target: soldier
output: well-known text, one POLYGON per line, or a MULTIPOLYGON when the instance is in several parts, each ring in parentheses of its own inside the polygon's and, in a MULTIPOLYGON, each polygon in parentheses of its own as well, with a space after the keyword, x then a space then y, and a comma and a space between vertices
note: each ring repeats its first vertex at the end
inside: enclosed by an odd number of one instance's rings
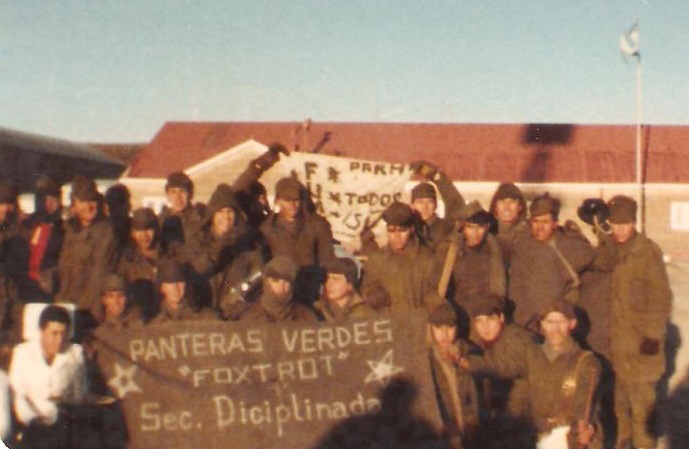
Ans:
POLYGON ((403 312, 417 308, 424 308, 429 312, 443 302, 437 290, 439 272, 433 251, 421 243, 416 232, 416 216, 409 206, 400 202, 394 202, 382 213, 386 224, 388 242, 386 246, 375 251, 368 258, 364 266, 361 291, 364 298, 374 309, 388 308, 393 312, 403 312))
POLYGON ((539 313, 540 328, 545 340, 542 345, 529 346, 524 358, 507 354, 500 359, 478 361, 474 358, 462 360, 461 364, 474 372, 483 372, 494 373, 509 378, 525 378, 527 383, 529 413, 538 434, 537 438, 541 444, 545 444, 546 439, 559 441, 555 445, 546 447, 564 447, 574 449, 587 446, 592 449, 601 447, 602 435, 591 422, 596 420, 595 394, 599 378, 600 366, 595 356, 590 352, 582 350, 570 336, 577 323, 572 304, 562 299, 549 301, 539 313))
POLYGON ((637 448, 655 448, 657 443, 652 413, 657 400, 656 393, 657 384, 665 369, 665 356, 664 345, 667 325, 672 307, 672 294, 661 251, 657 244, 636 230, 637 203, 633 199, 625 196, 615 196, 608 203, 610 214, 608 221, 612 230, 611 238, 600 234, 599 262, 608 264, 612 270, 611 293, 612 315, 611 360, 615 376, 614 398, 617 421, 617 448, 628 448, 630 444, 637 448))
POLYGON ((61 186, 51 178, 43 177, 36 182, 36 190, 34 199, 35 209, 34 213, 27 217, 23 224, 29 244, 28 251, 28 277, 26 287, 20 296, 32 302, 51 302, 58 288, 58 261, 64 238, 64 225, 62 217, 61 193, 61 186))
POLYGON ((498 222, 498 227, 497 238, 500 244, 506 267, 509 268, 513 248, 516 237, 526 229, 526 217, 527 211, 525 198, 521 190, 514 183, 501 183, 498 187, 492 198, 490 205, 490 211, 498 222))
POLYGON ((174 172, 168 176, 165 188, 166 195, 169 206, 165 206, 160 213, 159 219, 161 224, 161 229, 170 230, 164 234, 165 237, 164 246, 168 246, 174 242, 183 244, 200 228, 205 214, 205 206, 201 203, 192 203, 194 192, 194 185, 191 179, 183 172, 174 172))
POLYGON ((202 306, 210 307, 217 312, 223 312, 226 318, 237 318, 233 312, 237 301, 241 301, 236 288, 253 273, 260 272, 264 264, 257 243, 255 231, 247 227, 245 217, 231 188, 226 184, 220 184, 214 191, 209 201, 204 220, 201 229, 187 241, 184 248, 184 258, 191 270, 191 281, 194 285, 196 294, 204 296, 198 298, 202 306))
POLYGON ((114 271, 116 266, 116 247, 113 232, 110 224, 100 213, 98 209, 99 194, 93 179, 79 176, 73 181, 71 197, 72 201, 71 208, 73 215, 67 222, 64 242, 58 265, 60 288, 55 301, 75 303, 81 311, 95 312, 94 308, 99 306, 100 286, 103 276, 114 271))
POLYGON ((117 249, 117 260, 119 260, 129 240, 130 234, 130 217, 131 205, 130 201, 131 195, 128 188, 123 184, 115 184, 107 189, 104 195, 104 212, 111 224, 114 233, 117 249))
POLYGON ((15 307, 15 302, 19 300, 19 291, 26 276, 27 263, 25 253, 22 249, 27 245, 21 233, 20 217, 17 205, 17 190, 13 185, 0 183, 0 341, 5 340, 5 331, 10 330, 13 321, 12 314, 16 315, 19 308, 15 307))
POLYGON ((333 323, 340 323, 350 320, 368 318, 374 315, 375 311, 361 298, 356 289, 358 278, 358 268, 355 262, 349 258, 337 258, 326 265, 327 277, 324 285, 323 296, 315 303, 314 307, 322 320, 333 323))
MULTIPOLYGON (((452 269, 452 275, 447 297, 453 298, 455 303, 462 308, 458 323, 460 330, 464 331, 468 330, 468 317, 467 312, 472 306, 472 301, 494 295, 500 298, 504 298, 506 294, 506 282, 502 254, 497 240, 490 230, 494 222, 492 215, 485 211, 476 200, 463 207, 462 213, 466 218, 460 232, 457 236, 456 241, 444 245, 437 253, 447 262, 450 250, 455 251, 455 257, 452 269)), ((465 334, 459 334, 464 337, 469 337, 465 334)))
POLYGON ((160 312, 150 322, 150 324, 185 321, 217 320, 217 316, 208 309, 195 309, 191 289, 187 288, 188 284, 184 272, 184 267, 180 262, 170 259, 166 259, 161 262, 158 272, 158 285, 160 297, 160 312))
POLYGON ((319 290, 323 277, 323 266, 335 258, 333 244, 333 238, 330 225, 325 218, 306 209, 306 202, 308 193, 302 184, 294 178, 287 177, 279 180, 275 187, 275 203, 279 210, 262 223, 260 230, 264 238, 271 257, 284 256, 291 258, 297 263, 299 269, 295 281, 295 294, 298 301, 310 305, 317 299, 319 290))
POLYGON ((451 448, 471 447, 472 437, 479 424, 478 413, 478 401, 476 389, 472 377, 459 367, 459 361, 462 355, 467 354, 469 347, 467 342, 457 339, 456 315, 452 307, 444 302, 429 315, 427 328, 429 351, 429 356, 437 400, 444 426, 444 431, 448 438, 451 448))
POLYGON ((515 303, 514 323, 536 331, 539 310, 551 300, 563 297, 575 305, 578 299, 580 281, 579 275, 594 259, 595 251, 573 222, 567 222, 564 227, 558 227, 557 223, 560 205, 559 201, 547 193, 534 199, 530 207, 529 230, 522 233, 515 239, 510 269, 509 298, 515 303))
POLYGON ((106 328, 119 330, 142 327, 143 325, 138 308, 133 306, 129 303, 126 291, 126 284, 121 276, 114 274, 109 274, 103 281, 101 297, 101 312, 98 317, 99 319, 99 326, 106 328))
POLYGON ((412 162, 413 169, 427 180, 416 185, 411 192, 411 206, 420 216, 424 225, 422 229, 424 239, 429 246, 434 249, 451 235, 455 227, 455 222, 465 204, 464 198, 454 186, 447 176, 434 165, 424 161, 412 162), (438 188, 445 206, 444 218, 440 218, 437 214, 437 198, 436 189, 433 184, 438 188))
POLYGON ((294 287, 299 266, 291 259, 285 256, 277 256, 267 263, 264 270, 264 278, 262 294, 257 301, 249 304, 247 309, 240 317, 240 321, 277 323, 288 322, 317 321, 317 316, 311 309, 293 299, 294 287))
POLYGON ((500 423, 510 419, 519 420, 527 415, 528 410, 527 385, 525 378, 510 379, 494 375, 480 374, 480 361, 489 364, 498 364, 507 359, 513 359, 524 360, 530 347, 536 345, 535 338, 533 334, 514 324, 506 323, 501 298, 494 296, 487 296, 473 303, 469 311, 471 318, 472 340, 477 344, 481 351, 483 359, 471 356, 472 363, 471 368, 476 375, 476 380, 482 395, 485 412, 486 426, 493 427, 491 423, 500 423))
POLYGON ((285 146, 277 142, 270 145, 267 151, 263 154, 250 162, 244 172, 236 179, 232 185, 232 189, 236 192, 237 199, 242 209, 246 215, 249 226, 254 227, 258 227, 270 214, 271 210, 267 198, 267 193, 264 185, 258 181, 262 174, 278 162, 281 153, 288 157, 290 153, 285 146))

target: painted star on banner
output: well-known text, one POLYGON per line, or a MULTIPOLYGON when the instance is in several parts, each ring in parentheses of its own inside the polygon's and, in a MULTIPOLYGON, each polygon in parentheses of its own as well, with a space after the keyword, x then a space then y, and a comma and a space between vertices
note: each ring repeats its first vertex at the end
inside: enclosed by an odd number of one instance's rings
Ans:
POLYGON ((372 371, 365 377, 364 383, 368 383, 378 381, 385 386, 391 377, 405 370, 401 367, 393 365, 393 351, 391 348, 380 360, 374 361, 366 361, 372 371))
POLYGON ((141 393, 142 391, 140 387, 135 383, 134 378, 137 368, 136 364, 130 367, 125 369, 117 363, 114 364, 115 373, 113 377, 108 380, 108 384, 112 389, 116 391, 117 396, 122 399, 130 392, 136 392, 141 393))

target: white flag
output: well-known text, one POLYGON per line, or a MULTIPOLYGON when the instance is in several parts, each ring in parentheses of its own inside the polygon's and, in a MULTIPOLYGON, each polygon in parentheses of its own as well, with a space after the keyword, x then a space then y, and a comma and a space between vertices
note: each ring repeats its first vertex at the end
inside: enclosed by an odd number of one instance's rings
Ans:
POLYGON ((640 58, 639 35, 639 29, 638 22, 635 22, 629 29, 620 36, 619 46, 622 53, 625 58, 634 57, 640 58))

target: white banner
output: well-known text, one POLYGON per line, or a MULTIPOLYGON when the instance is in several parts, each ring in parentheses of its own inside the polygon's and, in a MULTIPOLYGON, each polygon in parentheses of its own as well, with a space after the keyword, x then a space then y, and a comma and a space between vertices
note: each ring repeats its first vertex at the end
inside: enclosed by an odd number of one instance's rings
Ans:
POLYGON ((335 238, 343 242, 357 239, 368 217, 370 223, 374 223, 385 209, 395 200, 401 199, 404 186, 413 174, 408 164, 378 162, 326 155, 294 152, 288 157, 280 159, 279 168, 286 175, 292 173, 309 189, 318 212, 329 220, 335 238))

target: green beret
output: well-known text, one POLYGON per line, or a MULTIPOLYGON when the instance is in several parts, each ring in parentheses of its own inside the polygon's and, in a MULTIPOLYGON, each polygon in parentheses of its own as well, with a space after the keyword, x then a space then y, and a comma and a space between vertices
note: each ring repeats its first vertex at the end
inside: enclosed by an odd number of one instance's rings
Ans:
POLYGON ((618 224, 632 223, 636 222, 637 204, 635 200, 630 197, 622 195, 617 195, 610 200, 607 205, 611 214, 608 219, 609 223, 618 224))
POLYGON ((276 183, 275 188, 275 194, 276 198, 282 199, 288 201, 292 201, 301 199, 301 193, 304 189, 304 187, 299 181, 292 177, 286 177, 281 179, 276 183))
POLYGON ((95 181, 91 178, 80 175, 76 176, 72 183, 72 190, 71 195, 72 199, 77 199, 81 201, 97 201, 99 197, 99 193, 95 181))
POLYGON ((160 264, 158 268, 157 275, 159 283, 168 283, 185 282, 184 268, 183 264, 173 259, 164 259, 160 264))
POLYGON ((560 207, 560 201, 556 198, 550 196, 549 192, 547 192, 535 198, 532 202, 529 208, 530 213, 532 217, 547 214, 552 214, 555 219, 557 219, 559 215, 560 207))
POLYGON ((395 200, 383 213, 382 216, 383 220, 389 225, 407 226, 411 225, 413 218, 413 211, 409 205, 395 200))
POLYGON ((544 319, 547 315, 553 312, 558 312, 562 314, 569 319, 576 319, 575 310, 573 304, 563 299, 556 299, 549 302, 541 309, 540 314, 540 319, 544 319))
POLYGON ((411 200, 413 201, 417 199, 431 198, 432 199, 437 200, 437 196, 435 188, 431 183, 423 182, 418 184, 412 189, 411 194, 411 200))
POLYGON ((151 208, 145 207, 136 209, 132 214, 131 221, 131 228, 137 230, 154 229, 158 228, 158 221, 156 215, 151 208))
POLYGON ((344 275, 348 282, 354 285, 358 279, 358 268, 355 262, 350 258, 337 258, 326 264, 327 273, 342 274, 344 275))
POLYGON ((456 312, 450 304, 446 302, 444 302, 436 307, 433 311, 429 316, 428 321, 431 325, 438 326, 456 326, 457 318, 456 312))
POLYGON ((281 279, 293 283, 296 278, 298 267, 296 263, 292 258, 285 256, 277 256, 270 260, 266 265, 264 271, 265 276, 277 279, 281 279))
POLYGON ((127 287, 123 278, 117 274, 108 274, 103 280, 101 288, 101 293, 112 292, 125 292, 127 287))

